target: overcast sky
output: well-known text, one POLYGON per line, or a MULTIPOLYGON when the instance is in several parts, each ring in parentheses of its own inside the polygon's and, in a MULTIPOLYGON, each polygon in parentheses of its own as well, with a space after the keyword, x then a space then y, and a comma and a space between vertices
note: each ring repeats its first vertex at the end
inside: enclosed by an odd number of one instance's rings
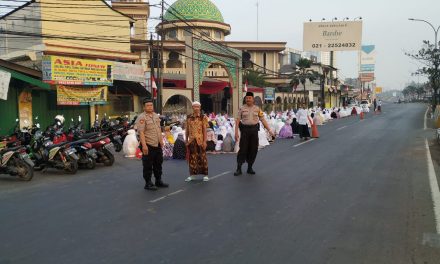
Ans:
MULTIPOLYGON (((376 72, 378 86, 383 86, 387 89, 401 89, 404 84, 412 80, 418 81, 418 77, 412 77, 411 73, 417 69, 417 64, 409 59, 404 53, 418 50, 421 46, 424 39, 434 41, 434 31, 426 24, 408 21, 409 16, 431 21, 435 25, 440 26, 440 0, 371 0, 367 1, 355 0, 318 0, 308 1, 286 0, 259 0, 260 10, 260 41, 283 41, 288 42, 288 47, 302 49, 303 22, 310 19, 317 21, 323 18, 330 19, 335 16, 341 19, 345 17, 353 18, 362 16, 364 21, 363 30, 363 44, 375 44, 377 51, 377 61, 376 72)), ((227 40, 256 40, 256 0, 212 0, 222 12, 226 23, 231 24, 232 33, 227 40)), ((357 77, 358 63, 358 57, 357 52, 338 52, 337 66, 341 69, 341 77, 357 77)), ((152 8, 152 16, 157 16, 159 11, 157 8, 152 8)), ((174 0, 166 1, 171 4, 174 0)), ((159 0, 152 0, 156 4, 159 0)), ((421 77, 419 81, 425 81, 421 77)))
MULTIPOLYGON (((260 10, 260 41, 283 41, 288 42, 287 46, 298 49, 302 49, 303 22, 311 19, 317 22, 323 18, 328 20, 334 17, 341 19, 345 17, 353 18, 362 16, 364 21, 363 38, 363 44, 375 44, 377 51, 377 60, 376 73, 378 86, 382 86, 386 89, 401 89, 408 81, 424 81, 426 79, 410 76, 417 68, 419 64, 405 56, 405 52, 416 52, 421 46, 423 40, 434 40, 434 31, 425 23, 408 21, 409 17, 424 19, 430 21, 436 26, 440 26, 440 0, 434 0, 371 0, 367 1, 355 0, 323 0, 305 1, 283 0, 259 0, 260 10)), ((256 0, 212 0, 222 12, 226 23, 230 24, 232 28, 232 33, 227 40, 243 41, 256 40, 257 35, 256 20, 256 0)), ((337 65, 340 69, 341 79, 348 77, 357 77, 357 71, 358 57, 357 52, 337 52, 337 65)), ((153 7, 151 16, 158 17, 160 9, 153 7)), ((150 3, 157 4, 160 0, 151 0, 150 3)), ((151 20, 149 27, 154 26, 156 22, 151 20)), ((0 14, 5 12, 0 6, 0 14)), ((171 4, 175 0, 166 0, 171 4)), ((0 0, 0 5, 6 2, 0 0)))

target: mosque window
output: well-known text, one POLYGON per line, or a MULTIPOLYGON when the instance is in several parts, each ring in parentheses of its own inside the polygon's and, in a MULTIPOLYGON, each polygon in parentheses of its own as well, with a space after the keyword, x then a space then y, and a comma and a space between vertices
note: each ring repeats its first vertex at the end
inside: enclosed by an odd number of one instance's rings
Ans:
POLYGON ((168 33, 168 37, 171 39, 177 39, 177 30, 170 30, 168 33))
POLYGON ((211 36, 210 31, 206 29, 202 29, 201 31, 201 35, 205 37, 210 37, 211 36))
POLYGON ((193 34, 191 29, 185 28, 184 31, 184 35, 185 37, 192 36, 192 34, 193 34))
POLYGON ((215 30, 215 38, 219 40, 221 40, 222 36, 221 32, 217 30, 216 32, 215 30))

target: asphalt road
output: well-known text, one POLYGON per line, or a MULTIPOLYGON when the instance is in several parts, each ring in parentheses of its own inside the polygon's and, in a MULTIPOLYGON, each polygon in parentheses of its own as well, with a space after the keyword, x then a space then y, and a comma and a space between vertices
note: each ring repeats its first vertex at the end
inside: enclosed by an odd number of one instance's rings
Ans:
POLYGON ((440 264, 440 240, 437 235, 426 160, 425 137, 429 135, 423 128, 423 116, 427 106, 420 104, 384 105, 383 115, 368 114, 366 119, 350 118, 333 121, 319 129, 322 138, 301 145, 299 140, 280 140, 259 152, 255 169, 258 175, 234 177, 235 155, 209 155, 211 182, 184 183, 188 171, 185 161, 168 161, 164 163, 164 180, 172 185, 169 189, 152 192, 144 191, 140 162, 120 157, 112 168, 101 167, 94 171, 81 171, 76 176, 62 175, 55 171, 37 174, 32 182, 26 184, 7 177, 0 177, 0 263, 194 263, 299 263, 303 264, 342 263, 413 263, 440 264))

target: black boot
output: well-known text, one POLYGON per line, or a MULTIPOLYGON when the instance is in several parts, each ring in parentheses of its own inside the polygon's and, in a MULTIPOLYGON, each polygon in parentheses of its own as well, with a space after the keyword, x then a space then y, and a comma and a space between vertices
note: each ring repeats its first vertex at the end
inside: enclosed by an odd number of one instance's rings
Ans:
POLYGON ((161 180, 157 180, 156 183, 156 187, 159 188, 168 188, 169 186, 169 184, 165 183, 161 180))
POLYGON ((151 182, 147 183, 146 182, 144 189, 146 190, 155 191, 159 189, 151 182))
POLYGON ((257 173, 253 170, 252 165, 249 165, 247 171, 247 173, 251 175, 255 175, 257 173))
POLYGON ((242 175, 242 169, 241 168, 242 164, 238 164, 237 167, 237 169, 235 173, 234 172, 234 176, 238 176, 242 175))

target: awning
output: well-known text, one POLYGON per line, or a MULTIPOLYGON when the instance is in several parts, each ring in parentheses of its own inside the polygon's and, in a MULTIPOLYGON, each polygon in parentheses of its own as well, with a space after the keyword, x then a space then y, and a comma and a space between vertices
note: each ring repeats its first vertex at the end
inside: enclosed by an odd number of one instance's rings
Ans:
MULTIPOLYGON (((214 94, 220 92, 225 88, 227 87, 231 87, 231 85, 227 82, 222 81, 213 79, 212 78, 204 77, 203 80, 202 84, 200 86, 200 94, 214 94)), ((164 74, 164 80, 163 78, 164 87, 167 88, 172 88, 174 87, 179 88, 187 88, 185 75, 177 74, 164 74)), ((230 93, 232 94, 232 89, 230 89, 230 93)))
MULTIPOLYGON (((264 93, 264 88, 256 87, 257 86, 248 85, 248 90, 249 92, 258 93, 264 93)), ((244 89, 243 90, 244 92, 244 89)))
POLYGON ((151 96, 150 92, 147 91, 145 87, 141 84, 137 82, 123 81, 116 80, 113 82, 113 86, 109 86, 109 92, 116 95, 134 95, 142 97, 147 97, 151 96))
POLYGON ((21 73, 0 66, 0 70, 6 71, 11 73, 12 78, 17 79, 30 84, 37 87, 44 89, 51 90, 51 86, 49 84, 45 83, 40 80, 33 78, 21 73))

